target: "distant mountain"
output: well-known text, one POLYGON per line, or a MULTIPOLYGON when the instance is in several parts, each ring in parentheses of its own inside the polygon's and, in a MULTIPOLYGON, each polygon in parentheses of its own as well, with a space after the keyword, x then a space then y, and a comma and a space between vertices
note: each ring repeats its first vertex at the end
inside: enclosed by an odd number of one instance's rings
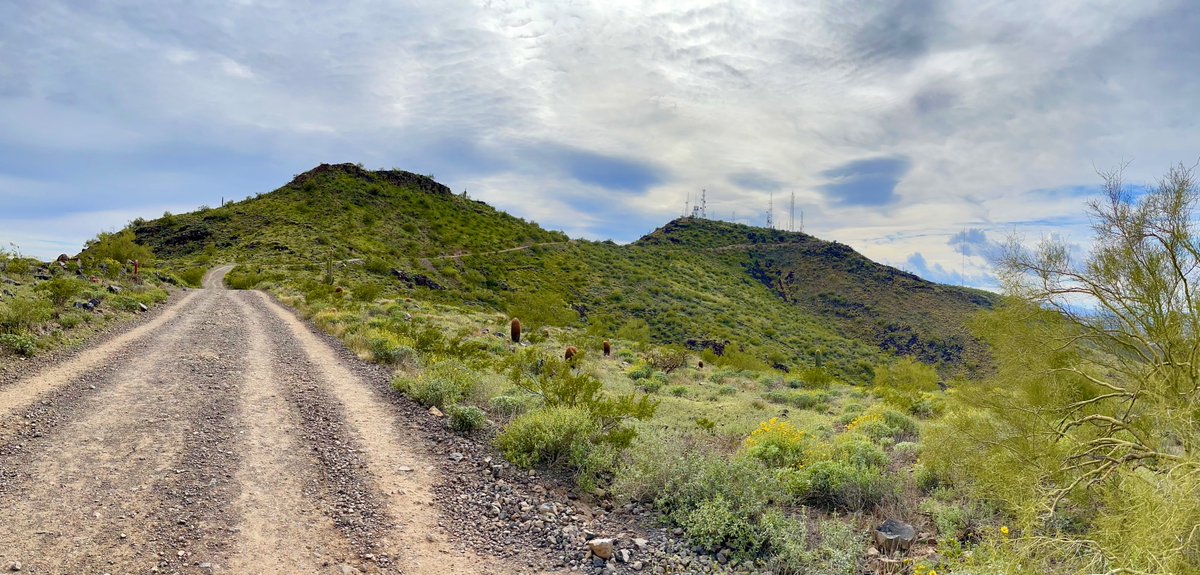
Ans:
POLYGON ((913 356, 926 363, 964 364, 975 370, 985 361, 985 349, 965 330, 966 321, 979 310, 992 308, 1000 299, 991 292, 933 283, 907 272, 876 263, 843 244, 821 240, 810 235, 707 220, 685 218, 674 221, 637 241, 643 245, 674 246, 687 249, 702 247, 717 256, 740 263, 746 273, 767 287, 783 302, 822 319, 844 334, 871 342, 882 350, 913 356))
POLYGON ((236 259, 279 276, 302 292, 322 275, 326 264, 339 261, 338 283, 375 283, 388 292, 451 304, 519 313, 544 324, 578 323, 599 334, 615 333, 703 349, 786 370, 809 367, 821 359, 830 371, 849 380, 866 380, 885 354, 905 354, 940 365, 944 372, 974 373, 986 365, 986 352, 963 326, 974 312, 992 307, 998 298, 985 292, 935 284, 865 258, 848 247, 806 235, 689 217, 675 220, 630 245, 574 240, 452 192, 428 177, 402 171, 367 171, 353 164, 321 165, 272 192, 220 207, 130 224, 138 242, 178 265, 200 265, 213 256, 236 259))

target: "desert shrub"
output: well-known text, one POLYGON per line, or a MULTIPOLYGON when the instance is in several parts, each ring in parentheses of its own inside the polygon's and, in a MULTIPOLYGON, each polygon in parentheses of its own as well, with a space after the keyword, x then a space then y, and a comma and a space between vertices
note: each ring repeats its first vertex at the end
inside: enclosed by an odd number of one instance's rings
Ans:
POLYGON ((929 466, 919 463, 913 467, 913 474, 914 482, 921 491, 926 494, 930 494, 943 485, 945 481, 939 473, 929 466))
POLYGON ((618 470, 612 489, 621 498, 651 503, 664 514, 668 521, 684 528, 687 537, 694 543, 712 549, 725 546, 747 557, 769 546, 769 533, 762 521, 774 504, 789 502, 789 496, 778 481, 775 473, 756 459, 745 457, 729 457, 698 444, 691 444, 677 435, 665 435, 639 441, 628 451, 626 460, 618 470))
POLYGON ((670 388, 670 394, 675 397, 683 397, 687 395, 688 389, 684 386, 678 385, 670 388))
POLYGON ((814 462, 797 471, 788 471, 783 476, 786 480, 788 491, 807 504, 830 510, 862 511, 873 508, 879 504, 889 492, 889 485, 879 469, 871 467, 861 467, 845 461, 837 460, 826 460, 814 462))
POLYGON ((862 567, 863 558, 867 555, 867 543, 854 526, 837 520, 827 520, 822 523, 819 530, 820 544, 811 551, 805 562, 805 568, 797 573, 818 573, 824 575, 857 575, 863 572, 862 567))
POLYGON ((206 271, 205 268, 199 267, 193 267, 182 271, 177 274, 178 278, 188 286, 197 288, 202 286, 203 277, 206 271))
POLYGON ((767 363, 750 353, 738 351, 727 346, 725 353, 717 358, 716 365, 727 367, 743 371, 768 371, 772 368, 767 363))
POLYGON ((72 329, 84 322, 88 320, 88 316, 80 313, 72 312, 61 314, 57 320, 58 324, 66 329, 72 329))
POLYGON ((42 283, 36 287, 37 291, 43 293, 48 300, 56 307, 63 307, 87 287, 86 283, 73 277, 63 276, 60 275, 42 283))
POLYGON ((799 465, 804 461, 809 449, 809 443, 806 434, 785 421, 779 421, 776 417, 762 423, 743 442, 743 450, 746 455, 762 462, 771 467, 787 467, 799 465))
POLYGON ((497 395, 489 400, 489 406, 492 412, 501 416, 511 418, 519 415, 537 406, 539 402, 536 397, 522 392, 520 395, 510 394, 497 395))
POLYGON ((0 335, 0 348, 7 349, 19 355, 28 357, 33 356, 36 352, 36 340, 32 336, 24 334, 4 333, 0 335))
POLYGON ((138 311, 140 302, 135 298, 129 295, 121 294, 108 298, 109 305, 118 310, 129 312, 133 312, 138 311))
POLYGON ((639 361, 629 367, 626 371, 626 375, 636 382, 650 377, 654 372, 654 368, 646 362, 639 361))
POLYGON ((737 377, 740 375, 740 371, 732 368, 724 367, 714 370, 708 377, 709 381, 716 384, 723 384, 729 379, 737 377))
POLYGON ((744 513, 740 513, 724 496, 719 494, 713 498, 702 501, 699 505, 681 518, 680 523, 692 543, 709 550, 717 550, 725 546, 737 551, 757 551, 766 541, 759 525, 744 513))
POLYGON ((905 357, 890 365, 875 369, 874 392, 885 401, 907 412, 915 414, 925 413, 932 414, 933 409, 926 394, 937 391, 939 378, 936 370, 933 366, 919 362, 910 357, 905 357))
POLYGON ((819 388, 828 388, 834 379, 823 368, 817 367, 803 369, 799 375, 799 379, 803 380, 808 387, 819 388))
POLYGON ((886 468, 889 462, 889 458, 883 449, 874 443, 863 438, 850 435, 834 444, 833 459, 844 462, 856 467, 882 469, 886 468))
POLYGON ((731 396, 736 394, 738 390, 735 386, 731 385, 725 385, 718 389, 718 395, 731 396))
POLYGON ((482 427, 486 421, 484 411, 474 406, 454 404, 447 407, 446 411, 451 429, 464 434, 468 434, 482 427))
POLYGON ((611 397, 603 392, 601 382, 594 376, 582 370, 575 370, 571 363, 554 356, 547 356, 534 349, 526 349, 510 358, 507 363, 509 380, 512 385, 540 397, 547 407, 565 406, 582 408, 590 415, 607 441, 619 446, 627 445, 636 432, 625 423, 630 419, 650 419, 658 407, 658 402, 645 395, 629 394, 611 397))
POLYGON ((406 345, 395 335, 385 331, 371 330, 366 333, 368 347, 374 360, 380 363, 405 366, 413 368, 418 367, 419 353, 410 346, 406 345))
POLYGON ((663 386, 667 384, 669 380, 666 374, 662 372, 654 372, 651 377, 642 380, 641 387, 648 393, 657 393, 663 386))
POLYGON ((530 468, 537 465, 578 469, 583 466, 587 457, 592 437, 597 427, 589 413, 583 408, 561 405, 546 407, 529 412, 513 420, 496 438, 496 446, 510 462, 522 468, 530 468))
POLYGON ((911 457, 915 457, 919 455, 920 451, 920 444, 916 442, 907 441, 903 441, 893 445, 893 451, 897 456, 911 457))
POLYGON ((388 261, 380 258, 373 257, 366 259, 364 267, 369 273, 380 275, 386 275, 390 273, 392 266, 388 261))
POLYGON ((414 377, 399 375, 393 380, 393 387, 424 406, 434 406, 444 409, 463 400, 471 394, 479 378, 478 373, 457 361, 449 360, 433 365, 414 377))
POLYGON ((763 398, 774 403, 789 405, 802 409, 822 409, 831 402, 832 398, 828 392, 820 391, 801 391, 778 390, 768 392, 763 394, 763 398))
POLYGON ((669 374, 685 365, 687 358, 687 350, 678 346, 665 346, 656 349, 647 354, 646 361, 653 369, 669 374))
POLYGON ((861 433, 877 441, 888 438, 894 441, 901 441, 919 436, 919 427, 914 419, 896 410, 877 405, 856 416, 847 426, 847 431, 861 433))
POLYGON ((563 295, 547 290, 532 290, 519 292, 511 296, 507 309, 510 317, 522 318, 524 324, 525 331, 532 335, 537 328, 545 326, 563 326, 578 320, 578 313, 569 306, 563 295))
POLYGON ((102 232, 93 239, 86 242, 82 255, 93 258, 97 261, 109 260, 122 263, 132 260, 139 260, 143 265, 153 260, 153 255, 149 248, 136 244, 133 230, 127 229, 113 233, 102 232))
POLYGON ((27 295, 22 295, 7 301, 0 303, 0 332, 9 333, 19 333, 27 331, 35 325, 48 320, 52 315, 53 311, 48 301, 27 295))
POLYGON ((367 302, 372 302, 381 296, 383 289, 379 284, 367 282, 355 284, 351 291, 352 296, 356 301, 367 302))
POLYGON ((647 419, 653 416, 659 402, 634 394, 611 396, 604 393, 600 381, 590 374, 574 369, 573 363, 527 348, 506 361, 510 383, 544 402, 544 407, 526 413, 514 419, 497 438, 497 445, 509 460, 519 466, 526 467, 541 464, 564 467, 574 472, 581 489, 590 490, 598 477, 610 474, 621 450, 627 447, 636 436, 636 430, 627 423, 630 419, 647 419))

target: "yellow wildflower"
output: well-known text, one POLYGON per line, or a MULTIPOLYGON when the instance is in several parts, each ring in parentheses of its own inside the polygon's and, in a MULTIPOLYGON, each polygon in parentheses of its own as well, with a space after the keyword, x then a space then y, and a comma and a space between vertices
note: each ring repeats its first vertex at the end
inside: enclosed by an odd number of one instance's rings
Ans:
POLYGON ((1009 535, 1009 528, 1006 526, 1000 526, 1000 531, 1002 535, 1007 536, 1009 535))

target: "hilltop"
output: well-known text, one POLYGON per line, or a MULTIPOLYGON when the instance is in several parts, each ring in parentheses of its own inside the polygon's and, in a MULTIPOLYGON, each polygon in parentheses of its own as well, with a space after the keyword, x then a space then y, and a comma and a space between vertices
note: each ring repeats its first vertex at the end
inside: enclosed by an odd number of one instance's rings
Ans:
POLYGON ((130 224, 137 241, 177 265, 207 264, 210 258, 231 258, 247 264, 233 280, 252 283, 290 281, 304 297, 323 298, 322 276, 336 269, 337 283, 384 295, 392 293, 471 308, 497 310, 522 317, 534 325, 582 325, 594 333, 685 346, 749 366, 794 370, 820 365, 849 380, 868 380, 880 357, 895 352, 941 366, 943 373, 974 373, 987 363, 982 347, 963 328, 970 314, 995 304, 994 294, 936 284, 865 258, 847 246, 802 234, 692 218, 677 219, 629 245, 574 240, 456 193, 428 177, 399 170, 369 171, 352 164, 320 165, 274 191, 223 206, 130 224))

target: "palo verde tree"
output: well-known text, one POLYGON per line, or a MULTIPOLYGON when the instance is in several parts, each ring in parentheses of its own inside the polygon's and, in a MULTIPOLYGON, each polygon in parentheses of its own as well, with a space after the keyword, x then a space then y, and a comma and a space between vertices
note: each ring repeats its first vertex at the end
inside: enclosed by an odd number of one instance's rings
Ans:
POLYGON ((1196 228, 1198 190, 1193 169, 1179 164, 1154 186, 1135 192, 1122 181, 1121 168, 1104 174, 1104 195, 1089 204, 1095 239, 1091 253, 1080 258, 1062 241, 1045 241, 1031 249, 1010 240, 999 265, 1010 299, 1001 309, 979 320, 980 334, 991 343, 996 365, 995 377, 958 390, 956 404, 942 427, 931 433, 927 465, 979 497, 989 499, 1013 516, 1017 531, 974 558, 993 573, 1200 573, 1200 273, 1200 236, 1196 228))

